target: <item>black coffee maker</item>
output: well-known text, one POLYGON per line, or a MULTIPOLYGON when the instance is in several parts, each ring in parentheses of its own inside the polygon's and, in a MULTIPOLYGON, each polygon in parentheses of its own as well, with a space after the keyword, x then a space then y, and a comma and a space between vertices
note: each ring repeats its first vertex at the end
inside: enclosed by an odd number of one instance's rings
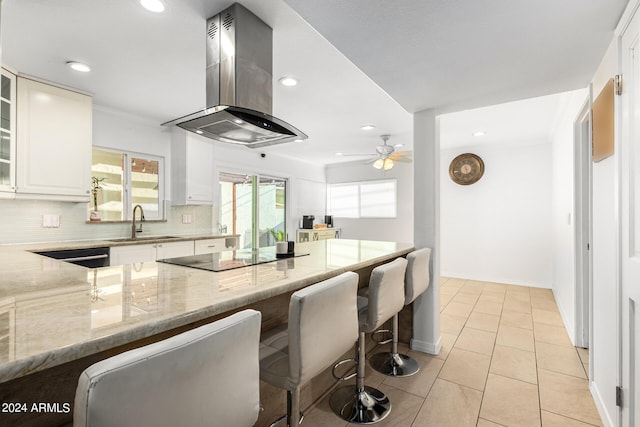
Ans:
POLYGON ((305 229, 313 229, 313 224, 315 217, 312 215, 303 215, 302 220, 302 228, 305 229))
POLYGON ((324 222, 327 226, 329 228, 333 228, 333 217, 330 215, 325 215, 324 218, 324 222))

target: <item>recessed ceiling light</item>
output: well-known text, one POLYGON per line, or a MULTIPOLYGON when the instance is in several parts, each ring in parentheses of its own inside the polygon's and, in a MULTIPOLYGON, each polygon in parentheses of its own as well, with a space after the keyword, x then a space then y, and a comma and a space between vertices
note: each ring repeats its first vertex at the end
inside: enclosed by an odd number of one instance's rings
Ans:
POLYGON ((197 131, 196 129, 196 133, 199 134, 203 134, 203 131, 198 129, 197 131))
POLYGON ((81 72, 87 72, 91 71, 91 69, 88 65, 78 62, 73 61, 69 61, 68 60, 67 65, 74 70, 81 72))
POLYGON ((305 140, 301 139, 295 139, 294 142, 302 142, 305 140))
POLYGON ((288 76, 278 79, 281 85, 289 87, 295 86, 298 84, 298 80, 296 78, 288 76))
POLYGON ((369 124, 365 125, 364 125, 360 127, 362 131, 363 130, 371 130, 375 128, 375 125, 369 124))
POLYGON ((484 131, 478 131, 473 133, 472 132, 472 136, 476 137, 478 136, 482 136, 486 135, 486 132, 484 131))
POLYGON ((140 4, 146 9, 152 12, 154 12, 158 13, 162 12, 166 9, 165 8, 163 4, 160 0, 140 0, 140 4))
POLYGON ((344 155, 343 154, 342 152, 336 152, 335 155, 340 156, 344 155))
POLYGON ((405 145, 401 143, 399 144, 395 144, 394 147, 399 147, 397 148, 402 147, 405 145))

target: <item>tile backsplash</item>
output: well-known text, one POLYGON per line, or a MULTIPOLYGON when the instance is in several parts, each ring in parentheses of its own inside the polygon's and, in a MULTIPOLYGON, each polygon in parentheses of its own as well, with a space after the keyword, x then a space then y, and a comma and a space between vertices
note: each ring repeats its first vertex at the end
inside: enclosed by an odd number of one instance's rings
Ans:
MULTIPOLYGON (((107 238, 128 237, 131 231, 131 223, 87 223, 87 203, 79 203, 33 200, 0 200, 0 244, 79 240, 91 240, 107 238), (59 217, 59 228, 43 228, 44 215, 50 220, 59 217)), ((211 206, 166 206, 167 222, 144 222, 142 235, 167 235, 210 234, 217 233, 213 226, 213 210, 211 206), (182 215, 189 215, 192 223, 186 224, 182 223, 182 215)))

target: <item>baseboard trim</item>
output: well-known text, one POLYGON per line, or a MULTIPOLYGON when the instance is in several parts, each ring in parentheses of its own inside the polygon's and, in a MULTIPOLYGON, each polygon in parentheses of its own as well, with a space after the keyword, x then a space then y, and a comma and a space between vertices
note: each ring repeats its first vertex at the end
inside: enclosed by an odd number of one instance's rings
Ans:
POLYGON ((498 277, 493 277, 478 275, 467 273, 458 273, 450 271, 441 271, 440 276, 442 277, 455 278, 460 279, 494 283, 529 287, 545 289, 552 289, 551 283, 540 283, 530 280, 520 280, 512 278, 498 277))
POLYGON ((559 303, 559 299, 556 295, 555 289, 552 290, 556 304, 559 310, 560 314, 562 320, 572 345, 575 347, 577 343, 576 338, 576 333, 575 322, 567 316, 563 305, 559 303))
POLYGON ((420 341, 415 339, 411 339, 410 346, 412 350, 421 352, 433 355, 438 355, 441 349, 441 336, 438 336, 437 342, 432 342, 420 341))
POLYGON ((606 409, 606 406, 602 398, 596 383, 590 380, 589 388, 595 404, 598 411, 605 427, 615 427, 617 423, 614 423, 606 409))

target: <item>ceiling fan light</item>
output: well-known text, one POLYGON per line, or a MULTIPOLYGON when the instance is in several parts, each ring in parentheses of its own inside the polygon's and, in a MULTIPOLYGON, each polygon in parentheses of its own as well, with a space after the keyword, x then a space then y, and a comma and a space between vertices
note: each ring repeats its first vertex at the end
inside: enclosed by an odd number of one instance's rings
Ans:
POLYGON ((384 165, 384 160, 382 159, 378 159, 373 163, 373 167, 377 169, 382 169, 384 165))
POLYGON ((389 170, 393 168, 394 164, 393 160, 392 160, 388 158, 386 159, 384 159, 383 166, 383 170, 389 170))

